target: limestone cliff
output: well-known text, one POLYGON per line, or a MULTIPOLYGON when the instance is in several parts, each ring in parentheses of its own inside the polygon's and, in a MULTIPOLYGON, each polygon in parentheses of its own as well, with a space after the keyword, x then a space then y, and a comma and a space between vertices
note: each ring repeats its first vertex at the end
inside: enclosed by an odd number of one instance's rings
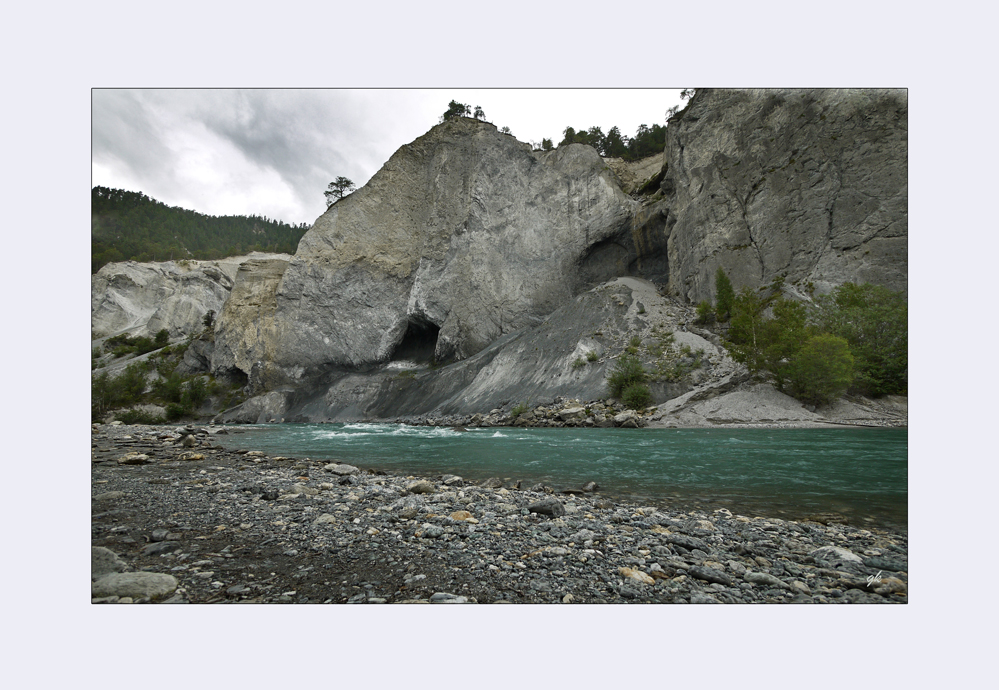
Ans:
POLYGON ((91 277, 91 339, 99 339, 125 332, 133 336, 152 336, 164 327, 173 339, 202 331, 204 315, 209 311, 220 312, 228 297, 240 264, 248 259, 288 255, 270 255, 254 253, 248 256, 234 257, 212 261, 191 260, 141 263, 131 261, 107 264, 91 277))
POLYGON ((901 291, 907 287, 907 93, 903 90, 722 90, 702 89, 668 125, 662 208, 669 218, 668 258, 671 290, 691 303, 713 298, 714 273, 721 265, 737 287, 759 287, 782 275, 788 285, 806 290, 810 282, 821 293, 845 282, 871 282, 901 291))
POLYGON ((713 299, 715 270, 724 267, 736 288, 763 286, 781 277, 790 293, 824 292, 846 281, 872 282, 903 291, 907 284, 907 102, 904 90, 700 90, 668 126, 665 153, 642 161, 602 160, 592 147, 575 144, 538 152, 487 123, 465 118, 452 119, 398 150, 365 186, 331 206, 302 239, 294 256, 258 256, 223 262, 112 265, 93 277, 92 310, 94 337, 125 331, 149 335, 166 326, 174 336, 198 330, 206 310, 218 312, 213 347, 191 355, 190 369, 201 371, 209 357, 212 373, 248 382, 247 392, 258 396, 225 418, 246 421, 277 419, 334 420, 474 412, 530 400, 603 397, 608 366, 633 334, 649 340, 652 321, 707 357, 695 372, 654 388, 657 403, 683 395, 708 376, 711 396, 740 380, 725 353, 685 329, 693 303, 713 299), (593 351, 598 363, 575 364, 593 351))
POLYGON ((542 154, 484 122, 461 118, 443 123, 395 153, 366 186, 333 205, 301 240, 299 248, 276 285, 271 313, 246 319, 226 318, 221 322, 213 368, 236 366, 254 378, 299 383, 334 367, 364 367, 389 360, 408 340, 430 341, 437 361, 462 360, 480 351, 500 336, 537 323, 589 284, 628 272, 629 245, 637 203, 621 191, 612 172, 591 147, 576 144, 542 154), (261 369, 252 372, 247 363, 259 360, 261 369), (614 244, 624 234, 625 246, 614 244), (262 359, 250 352, 270 353, 262 359))

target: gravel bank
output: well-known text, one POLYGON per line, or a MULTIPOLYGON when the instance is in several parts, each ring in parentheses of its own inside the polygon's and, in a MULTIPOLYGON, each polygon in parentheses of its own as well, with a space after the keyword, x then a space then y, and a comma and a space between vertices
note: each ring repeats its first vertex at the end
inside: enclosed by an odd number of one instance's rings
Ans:
POLYGON ((230 433, 225 427, 174 428, 96 424, 92 430, 92 602, 303 603, 906 603, 907 599, 907 533, 740 515, 721 509, 710 514, 620 503, 594 493, 554 494, 547 486, 515 491, 491 480, 476 485, 454 476, 420 478, 382 474, 348 465, 222 449, 214 435, 230 433))

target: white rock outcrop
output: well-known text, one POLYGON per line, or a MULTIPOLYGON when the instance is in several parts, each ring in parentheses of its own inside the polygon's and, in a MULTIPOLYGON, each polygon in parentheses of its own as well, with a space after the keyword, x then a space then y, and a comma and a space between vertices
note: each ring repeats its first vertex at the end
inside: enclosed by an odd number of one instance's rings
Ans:
POLYGON ((91 338, 98 339, 126 332, 130 335, 151 337, 161 329, 167 329, 172 339, 202 331, 204 315, 209 311, 220 312, 233 286, 237 270, 244 261, 269 257, 289 257, 285 255, 254 254, 211 261, 189 260, 141 263, 132 261, 105 264, 91 279, 91 338))

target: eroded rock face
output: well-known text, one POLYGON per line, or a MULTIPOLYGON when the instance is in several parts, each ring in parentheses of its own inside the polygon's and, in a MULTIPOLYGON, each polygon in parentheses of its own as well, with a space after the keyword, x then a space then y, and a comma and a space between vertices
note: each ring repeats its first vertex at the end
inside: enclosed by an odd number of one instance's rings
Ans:
POLYGON ((907 96, 905 90, 699 90, 685 111, 667 127, 666 172, 662 185, 670 226, 668 245, 671 289, 692 303, 713 298, 716 268, 724 267, 735 287, 760 287, 783 275, 788 285, 806 289, 809 282, 822 293, 844 282, 869 282, 904 291, 907 285, 907 96))
POLYGON ((255 370, 258 375, 255 384, 260 389, 267 387, 269 367, 264 364, 275 357, 281 339, 274 318, 276 302, 275 292, 288 266, 288 261, 281 259, 253 259, 245 262, 239 266, 231 293, 215 322, 215 337, 214 348, 211 353, 211 371, 216 374, 229 374, 235 371, 249 374, 255 370))
POLYGON ((140 263, 131 261, 107 264, 91 277, 92 320, 92 340, 127 332, 131 335, 152 337, 161 329, 167 329, 172 339, 202 331, 204 315, 209 311, 220 312, 233 286, 236 273, 242 262, 251 258, 269 256, 262 254, 210 261, 194 260, 140 263))
POLYGON ((315 396, 301 395, 301 402, 282 397, 289 404, 277 410, 272 403, 277 393, 258 396, 218 416, 219 421, 263 421, 270 417, 299 421, 350 421, 394 418, 403 415, 436 414, 469 414, 522 402, 532 406, 561 396, 591 400, 608 397, 607 377, 633 336, 639 335, 643 342, 641 349, 650 371, 658 370, 649 351, 658 347, 671 350, 674 354, 661 356, 663 363, 680 361, 675 352, 684 347, 704 353, 701 365, 684 377, 649 384, 657 402, 680 396, 699 382, 722 381, 738 367, 718 346, 699 336, 681 329, 691 314, 658 294, 655 284, 626 276, 603 284, 577 295, 539 324, 501 337, 470 358, 437 369, 411 362, 411 369, 393 364, 368 372, 343 373, 315 396), (672 345, 662 345, 668 333, 672 345))
POLYGON ((574 296, 581 284, 619 275, 618 257, 611 251, 592 257, 592 248, 630 231, 634 202, 619 189, 612 173, 590 146, 572 145, 541 154, 488 124, 464 118, 442 123, 409 145, 403 146, 363 188, 334 204, 304 237, 274 291, 272 314, 265 314, 256 303, 249 306, 259 314, 252 319, 237 316, 236 292, 227 307, 216 339, 230 344, 231 362, 251 376, 290 381, 330 366, 361 367, 388 360, 411 332, 431 344, 430 354, 440 361, 461 360, 480 351, 503 334, 532 325, 574 296), (252 372, 251 361, 262 361, 266 371, 252 372))

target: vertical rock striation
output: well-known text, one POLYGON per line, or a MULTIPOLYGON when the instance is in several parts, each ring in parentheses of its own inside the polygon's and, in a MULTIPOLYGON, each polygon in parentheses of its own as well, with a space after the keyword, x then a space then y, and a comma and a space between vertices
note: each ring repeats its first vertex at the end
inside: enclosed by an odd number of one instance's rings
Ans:
POLYGON ((668 254, 671 289, 690 303, 713 298, 714 273, 721 265, 737 287, 760 287, 780 276, 806 290, 809 282, 821 293, 847 281, 876 283, 899 291, 907 288, 907 93, 903 90, 708 90, 699 90, 686 109, 673 119, 667 130, 666 169, 661 187, 666 196, 662 204, 670 219, 668 254))

